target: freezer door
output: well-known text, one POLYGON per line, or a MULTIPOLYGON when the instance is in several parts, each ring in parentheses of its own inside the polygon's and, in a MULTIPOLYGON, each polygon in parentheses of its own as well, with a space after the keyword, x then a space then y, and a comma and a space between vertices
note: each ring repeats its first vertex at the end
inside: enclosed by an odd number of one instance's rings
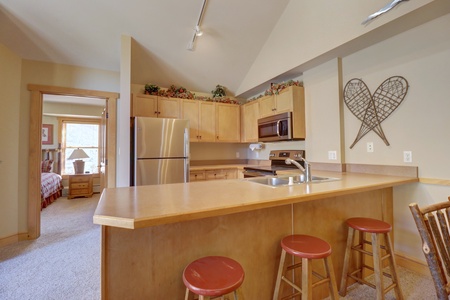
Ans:
POLYGON ((189 177, 189 160, 181 158, 182 159, 138 159, 136 164, 135 181, 135 186, 145 185, 149 185, 173 183, 180 183, 187 182, 189 177))
POLYGON ((189 153, 189 120, 184 120, 157 118, 151 118, 139 117, 135 119, 135 158, 173 158, 188 157, 189 153))

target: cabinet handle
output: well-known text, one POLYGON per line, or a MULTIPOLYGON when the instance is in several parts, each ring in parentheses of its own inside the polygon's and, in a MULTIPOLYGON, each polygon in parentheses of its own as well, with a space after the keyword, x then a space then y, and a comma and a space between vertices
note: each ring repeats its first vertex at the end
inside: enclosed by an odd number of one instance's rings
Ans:
POLYGON ((219 136, 217 136, 217 140, 219 140, 219 136))
POLYGON ((156 111, 153 113, 157 115, 159 113, 156 111))

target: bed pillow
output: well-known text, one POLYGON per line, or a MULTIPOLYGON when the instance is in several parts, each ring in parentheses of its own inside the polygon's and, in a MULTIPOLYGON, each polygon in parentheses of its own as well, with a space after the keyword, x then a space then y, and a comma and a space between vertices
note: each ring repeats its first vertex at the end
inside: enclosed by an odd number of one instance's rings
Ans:
POLYGON ((45 159, 47 160, 42 161, 41 164, 41 170, 43 173, 47 173, 51 172, 53 161, 54 160, 45 159))

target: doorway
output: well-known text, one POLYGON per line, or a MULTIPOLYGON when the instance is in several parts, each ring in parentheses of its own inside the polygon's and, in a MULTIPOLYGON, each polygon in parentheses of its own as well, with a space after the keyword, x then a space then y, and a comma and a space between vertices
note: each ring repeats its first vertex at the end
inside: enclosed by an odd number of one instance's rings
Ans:
POLYGON ((105 187, 115 187, 116 169, 116 122, 118 93, 58 87, 34 85, 27 85, 30 92, 30 113, 29 136, 28 187, 28 211, 27 215, 28 229, 28 239, 37 239, 40 235, 40 221, 41 201, 40 197, 41 155, 42 134, 41 136, 42 121, 43 95, 60 95, 95 98, 104 99, 106 103, 107 117, 105 121, 106 131, 106 146, 105 187))

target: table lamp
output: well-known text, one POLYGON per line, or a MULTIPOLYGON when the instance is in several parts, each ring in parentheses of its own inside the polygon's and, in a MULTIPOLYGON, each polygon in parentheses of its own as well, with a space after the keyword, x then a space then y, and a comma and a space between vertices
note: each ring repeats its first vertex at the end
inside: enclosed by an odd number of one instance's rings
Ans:
POLYGON ((70 160, 74 159, 73 163, 75 172, 75 174, 84 174, 84 170, 85 162, 81 159, 85 158, 89 158, 85 151, 79 148, 76 148, 68 158, 70 160))

